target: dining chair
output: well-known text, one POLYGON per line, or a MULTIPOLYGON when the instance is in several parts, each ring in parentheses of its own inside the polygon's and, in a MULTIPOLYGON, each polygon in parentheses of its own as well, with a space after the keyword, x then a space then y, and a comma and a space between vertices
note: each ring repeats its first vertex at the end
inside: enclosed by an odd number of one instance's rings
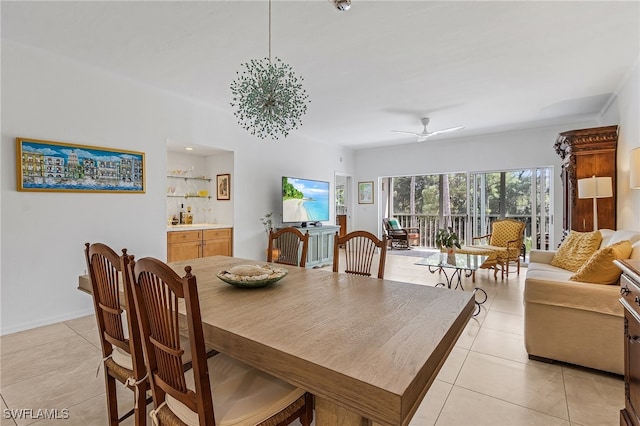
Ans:
POLYGON ((136 315, 133 311, 134 302, 132 294, 128 292, 126 266, 132 257, 127 255, 127 249, 123 249, 121 257, 107 245, 100 243, 85 243, 85 256, 91 283, 93 300, 102 350, 106 390, 108 418, 109 425, 116 425, 133 414, 136 425, 146 425, 146 392, 149 388, 144 361, 142 346, 136 315), (134 409, 119 417, 116 393, 116 380, 133 390, 135 396, 134 409), (120 299, 121 290, 124 290, 124 304, 120 299))
POLYGON ((378 278, 384 278, 384 273, 387 245, 387 237, 385 236, 379 239, 371 233, 366 231, 353 231, 341 237, 336 233, 334 244, 333 271, 338 272, 339 268, 340 246, 344 246, 345 256, 345 273, 367 276, 371 276, 371 271, 375 252, 379 249, 380 253, 379 257, 378 274, 378 278))
POLYGON ((271 230, 269 234, 269 239, 267 255, 267 261, 281 264, 285 264, 295 266, 305 267, 306 263, 309 239, 309 234, 307 230, 304 234, 296 228, 292 227, 287 227, 276 231, 271 230))
POLYGON ((299 419, 303 426, 309 426, 313 418, 313 397, 304 391, 223 354, 207 359, 205 355, 204 339, 196 277, 192 275, 190 266, 185 267, 186 275, 181 278, 164 262, 151 258, 144 258, 137 261, 131 261, 128 267, 144 349, 145 361, 149 374, 154 404, 151 415, 157 425, 243 425, 247 424, 274 425, 285 425, 299 419), (181 359, 185 350, 179 339, 179 306, 184 306, 194 367, 186 372, 181 369, 181 359))

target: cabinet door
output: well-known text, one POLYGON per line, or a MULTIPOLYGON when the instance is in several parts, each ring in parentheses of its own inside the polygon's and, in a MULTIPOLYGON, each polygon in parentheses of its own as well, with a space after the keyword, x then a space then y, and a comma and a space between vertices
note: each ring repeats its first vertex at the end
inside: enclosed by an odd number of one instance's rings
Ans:
POLYGON ((202 256, 205 257, 209 256, 220 255, 231 256, 230 240, 205 240, 202 247, 203 251, 202 256))
POLYGON ((202 242, 202 232, 198 230, 196 231, 173 231, 167 233, 167 261, 171 262, 191 259, 200 257, 200 249, 202 242))
POLYGON ((168 245, 168 252, 167 256, 168 262, 172 262, 192 259, 200 257, 200 253, 201 241, 188 241, 190 242, 173 243, 168 245))
POLYGON ((214 229, 212 230, 204 230, 203 234, 202 251, 202 257, 219 255, 232 256, 231 234, 232 235, 231 229, 214 229))

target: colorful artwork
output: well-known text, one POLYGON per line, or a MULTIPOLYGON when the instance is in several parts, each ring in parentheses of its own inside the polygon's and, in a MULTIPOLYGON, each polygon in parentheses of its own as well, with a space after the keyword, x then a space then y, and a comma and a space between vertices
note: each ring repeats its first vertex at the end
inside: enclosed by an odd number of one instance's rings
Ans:
POLYGON ((358 204, 374 204, 373 187, 373 181, 367 181, 365 182, 358 182, 358 204))
POLYGON ((114 192, 145 193, 144 153, 64 143, 22 138, 17 138, 17 191, 114 192))

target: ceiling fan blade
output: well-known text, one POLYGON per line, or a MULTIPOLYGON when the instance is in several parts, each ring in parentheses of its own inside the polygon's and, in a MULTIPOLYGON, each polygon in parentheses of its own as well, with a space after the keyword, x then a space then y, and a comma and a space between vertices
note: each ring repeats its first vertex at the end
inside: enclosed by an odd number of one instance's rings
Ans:
POLYGON ((395 130, 391 130, 391 132, 397 133, 406 134, 414 136, 419 136, 423 135, 421 133, 411 132, 395 130))
POLYGON ((460 130, 464 128, 464 126, 456 126, 458 127, 454 127, 440 130, 436 131, 430 133, 429 136, 432 136, 453 131, 460 130))

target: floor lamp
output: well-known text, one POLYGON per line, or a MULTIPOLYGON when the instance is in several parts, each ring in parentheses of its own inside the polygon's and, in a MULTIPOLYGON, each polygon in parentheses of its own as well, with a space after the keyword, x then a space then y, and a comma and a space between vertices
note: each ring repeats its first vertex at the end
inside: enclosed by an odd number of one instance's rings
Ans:
POLYGON ((630 189, 640 189, 640 147, 634 149, 631 151, 630 172, 630 189))
POLYGON ((594 231, 598 229, 597 202, 597 198, 607 198, 613 196, 612 189, 612 177, 601 177, 591 176, 593 177, 580 179, 578 181, 578 196, 580 199, 593 198, 593 223, 594 231))

